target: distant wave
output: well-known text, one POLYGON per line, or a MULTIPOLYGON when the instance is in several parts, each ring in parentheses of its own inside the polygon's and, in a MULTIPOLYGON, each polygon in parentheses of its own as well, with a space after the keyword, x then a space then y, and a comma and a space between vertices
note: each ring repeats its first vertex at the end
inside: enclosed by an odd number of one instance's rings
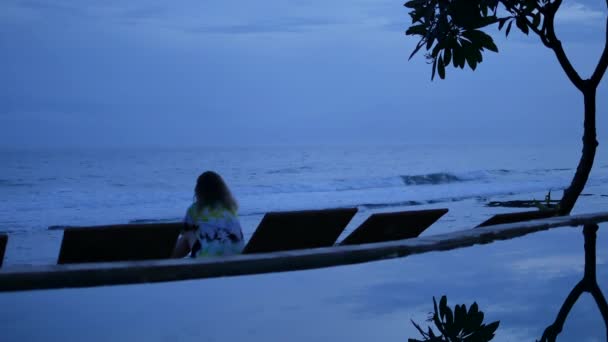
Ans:
POLYGON ((283 182, 260 184, 242 187, 239 190, 248 195, 258 195, 286 193, 336 192, 351 191, 359 191, 372 189, 391 188, 400 188, 405 186, 436 185, 474 181, 481 181, 486 182, 491 181, 497 177, 504 177, 513 174, 514 170, 502 169, 491 169, 489 170, 482 170, 459 173, 449 172, 437 172, 425 174, 403 175, 385 176, 379 177, 337 178, 316 182, 295 182, 285 183, 283 182))
MULTIPOLYGON (((456 202, 474 199, 481 201, 487 201, 487 196, 475 194, 476 195, 468 195, 449 197, 441 198, 419 201, 402 201, 396 202, 378 203, 374 203, 362 204, 357 206, 366 209, 374 209, 396 207, 403 207, 423 205, 456 202)), ((507 192, 499 195, 513 195, 516 193, 507 192)))
POLYGON ((390 177, 367 178, 347 179, 335 179, 316 182, 291 182, 287 183, 261 184, 243 187, 239 188, 242 192, 251 195, 277 194, 325 192, 336 192, 373 189, 378 188, 386 188, 403 187, 403 183, 397 175, 390 177))
POLYGON ((357 206, 366 209, 375 209, 395 207, 403 207, 423 205, 432 204, 436 204, 453 202, 464 201, 462 200, 481 198, 481 196, 475 195, 469 195, 471 196, 466 196, 448 197, 444 198, 421 201, 401 201, 397 202, 377 203, 370 203, 364 204, 357 206))
MULTIPOLYGON (((155 218, 145 219, 147 218, 139 219, 133 219, 128 221, 129 224, 139 224, 160 223, 181 222, 183 219, 183 217, 174 217, 172 218, 155 218)), ((258 216, 262 216, 268 212, 257 211, 254 212, 239 213, 238 217, 258 216)), ((56 229, 63 229, 64 226, 52 226, 47 229, 51 230, 56 229)))
POLYGON ((34 185, 32 184, 23 182, 19 180, 15 181, 10 180, 6 179, 0 179, 0 187, 31 187, 34 185))
POLYGON ((570 171, 575 170, 572 168, 539 168, 535 169, 531 169, 526 171, 523 171, 527 174, 532 174, 536 175, 540 174, 544 174, 558 171, 556 172, 570 171))
POLYGON ((156 223, 163 223, 178 222, 183 220, 183 218, 179 218, 173 217, 175 218, 155 219, 134 219, 127 222, 130 224, 137 224, 156 223))
POLYGON ((281 169, 270 170, 265 173, 269 174, 295 174, 299 173, 303 171, 308 171, 312 170, 312 167, 308 166, 302 166, 300 167, 283 168, 281 169))
POLYGON ((90 178, 92 179, 103 178, 105 177, 101 175, 91 174, 85 174, 81 177, 84 178, 90 178))
POLYGON ((433 185, 460 182, 468 180, 457 176, 451 173, 429 173, 431 174, 415 175, 402 175, 401 178, 406 185, 433 185))
POLYGON ((378 209, 390 207, 403 206, 413 206, 427 204, 426 202, 422 201, 415 201, 412 200, 408 201, 391 202, 387 203, 366 203, 357 205, 357 207, 359 207, 367 209, 378 209))
POLYGON ((73 226, 67 225, 53 225, 46 228, 49 230, 64 230, 64 229, 72 227, 73 226))

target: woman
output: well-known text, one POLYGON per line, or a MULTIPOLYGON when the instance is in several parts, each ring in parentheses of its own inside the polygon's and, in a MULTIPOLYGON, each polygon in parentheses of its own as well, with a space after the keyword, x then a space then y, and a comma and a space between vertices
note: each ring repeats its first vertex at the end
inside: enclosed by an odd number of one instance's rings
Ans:
POLYGON ((216 173, 212 171, 206 171, 198 177, 195 189, 195 202, 188 208, 185 218, 185 229, 175 247, 173 256, 178 258, 184 257, 190 253, 190 257, 231 255, 240 253, 244 247, 242 230, 237 215, 237 204, 222 178, 216 173))

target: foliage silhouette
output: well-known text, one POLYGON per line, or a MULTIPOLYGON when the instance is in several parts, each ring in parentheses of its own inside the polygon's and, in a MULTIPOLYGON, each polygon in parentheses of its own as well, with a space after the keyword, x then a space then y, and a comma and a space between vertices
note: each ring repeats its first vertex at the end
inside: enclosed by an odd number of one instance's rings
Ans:
POLYGON ((405 7, 409 8, 412 25, 407 29, 406 34, 421 37, 409 59, 424 47, 428 51, 425 55, 432 65, 432 80, 436 73, 443 79, 449 66, 464 69, 467 64, 473 71, 483 60, 483 51, 488 50, 498 53, 498 49, 491 36, 479 29, 496 24, 508 36, 514 24, 524 34, 535 33, 546 47, 553 51, 559 63, 574 86, 582 93, 584 100, 584 126, 582 155, 573 179, 561 198, 559 212, 563 215, 569 214, 573 208, 586 183, 592 168, 598 143, 596 137, 596 98, 597 88, 608 67, 608 16, 606 24, 606 42, 598 63, 589 79, 582 78, 570 62, 555 31, 554 20, 563 0, 411 0, 405 3, 405 7))
POLYGON ((420 340, 410 338, 407 342, 421 342, 425 341, 434 342, 458 342, 456 341, 481 342, 490 341, 494 337, 494 333, 499 325, 499 321, 494 322, 487 325, 483 323, 484 313, 478 309, 478 305, 474 302, 467 312, 466 305, 456 305, 453 311, 447 304, 447 298, 445 295, 441 297, 438 308, 438 304, 433 296, 434 312, 428 321, 433 322, 440 333, 436 334, 430 326, 426 332, 417 324, 413 320, 412 323, 420 333, 424 339, 420 340))

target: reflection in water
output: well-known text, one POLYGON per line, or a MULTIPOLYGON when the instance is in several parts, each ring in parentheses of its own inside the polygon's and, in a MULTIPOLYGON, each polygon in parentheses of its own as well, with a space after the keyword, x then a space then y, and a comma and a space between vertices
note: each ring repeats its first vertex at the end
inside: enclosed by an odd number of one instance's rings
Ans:
MULTIPOLYGON (((545 329, 540 342, 555 341, 562 331, 566 320, 571 310, 585 292, 590 293, 599 309, 606 328, 608 338, 608 304, 597 282, 596 268, 597 264, 596 253, 596 235, 598 228, 598 224, 587 224, 583 228, 585 260, 583 278, 573 288, 562 305, 554 322, 545 329)), ((427 321, 434 323, 439 332, 435 333, 430 327, 425 331, 412 320, 415 327, 424 340, 408 339, 413 342, 430 341, 473 341, 484 342, 492 340, 494 331, 498 326, 498 321, 487 325, 482 325, 483 314, 480 310, 481 315, 472 320, 476 324, 470 324, 463 314, 463 307, 457 305, 454 313, 446 305, 447 299, 443 296, 438 306, 433 297, 434 311, 427 321)), ((477 312, 477 303, 473 311, 477 312)))
POLYGON ((434 312, 428 321, 433 322, 438 330, 437 334, 430 326, 427 331, 423 330, 419 325, 412 320, 412 323, 424 339, 420 340, 409 338, 408 342, 473 341, 482 342, 486 342, 492 340, 499 325, 499 320, 488 324, 483 324, 484 315, 483 311, 479 310, 477 303, 473 303, 467 312, 466 305, 456 305, 453 311, 447 304, 447 297, 443 295, 438 306, 433 296, 434 312))
POLYGON ((541 341, 555 341, 557 337, 562 331, 565 321, 573 306, 584 292, 589 292, 594 299, 600 311, 608 332, 608 305, 604 296, 597 282, 596 273, 596 233, 598 229, 598 224, 589 224, 584 226, 583 232, 585 241, 584 250, 585 248, 585 264, 584 275, 582 279, 572 290, 564 302, 553 324, 547 327, 542 336, 541 341))

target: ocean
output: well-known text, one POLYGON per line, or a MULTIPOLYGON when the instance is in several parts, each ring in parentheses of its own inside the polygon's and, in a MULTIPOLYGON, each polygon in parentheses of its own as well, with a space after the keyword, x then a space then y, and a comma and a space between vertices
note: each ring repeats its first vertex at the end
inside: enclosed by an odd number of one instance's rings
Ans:
MULTIPOLYGON (((214 170, 223 176, 239 203, 239 213, 246 238, 250 237, 265 212, 354 206, 360 209, 343 236, 374 212, 448 207, 451 211, 422 234, 429 235, 471 228, 494 214, 523 209, 486 207, 489 201, 515 199, 543 199, 549 190, 556 200, 572 178, 580 155, 580 146, 472 145, 441 145, 312 146, 163 148, 0 150, 0 231, 10 234, 4 266, 55 264, 63 227, 120 223, 180 221, 192 201, 196 177, 205 170, 214 170)), ((240 340, 403 340, 417 336, 408 319, 414 317, 421 324, 432 307, 432 296, 447 294, 469 304, 476 300, 494 319, 504 318, 496 340, 534 340, 551 321, 569 290, 582 275, 582 236, 579 230, 559 230, 514 240, 460 250, 345 267, 268 275, 133 286, 118 286, 93 289, 38 291, 33 294, 0 294, 0 306, 9 305, 16 311, 0 313, 0 328, 16 340, 81 340, 89 329, 99 333, 93 340, 193 340, 201 338, 220 341, 240 340), (192 298, 192 305, 201 307, 200 317, 170 318, 182 310, 194 315, 192 306, 185 309, 174 303, 172 295, 184 301, 200 291, 211 291, 217 295, 192 298), (225 320, 243 320, 252 319, 234 328, 220 328, 225 320), (41 319, 48 320, 37 333, 28 329, 28 324, 40 324, 41 319), (73 326, 73 319, 86 328, 65 331, 57 327, 73 326), (115 317, 128 320, 145 311, 146 316, 128 324, 115 317), (112 309, 108 305, 125 300, 131 305, 112 309), (166 330, 156 325, 164 319, 174 323, 166 330), (153 313, 157 305, 163 308, 161 313, 153 313), (204 310, 213 304, 212 314, 204 310)), ((594 169, 574 213, 600 211, 608 202, 608 159, 598 150, 594 169)), ((576 315, 572 336, 604 337, 605 330, 588 329, 587 321, 595 312, 590 299, 576 315)), ((608 258, 600 244, 607 241, 599 230, 598 237, 598 273, 608 258)))

